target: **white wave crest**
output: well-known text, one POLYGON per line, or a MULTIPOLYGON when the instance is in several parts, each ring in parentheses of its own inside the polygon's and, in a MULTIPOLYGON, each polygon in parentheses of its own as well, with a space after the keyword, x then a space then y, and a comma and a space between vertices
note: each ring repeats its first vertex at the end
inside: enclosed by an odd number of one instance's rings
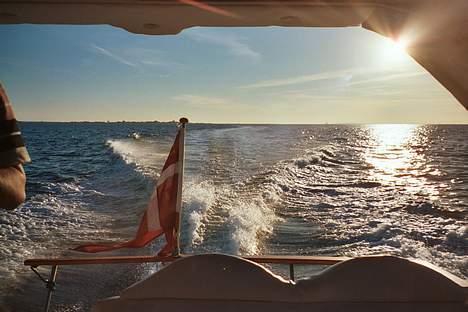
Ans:
POLYGON ((266 189, 260 194, 250 194, 246 197, 241 190, 225 185, 214 185, 210 180, 201 182, 187 182, 184 188, 183 198, 184 202, 183 210, 184 220, 184 235, 186 242, 184 249, 191 252, 199 248, 210 250, 219 250, 223 252, 234 254, 257 254, 260 250, 264 237, 271 233, 275 222, 281 220, 275 213, 274 208, 280 200, 277 190, 271 185, 267 185, 266 189), (217 246, 212 246, 215 241, 217 246))
POLYGON ((205 228, 204 221, 209 210, 215 202, 216 198, 216 190, 214 186, 207 181, 199 183, 190 182, 184 188, 183 199, 184 197, 184 214, 187 214, 188 229, 187 233, 190 246, 188 247, 193 249, 193 246, 201 244, 203 240, 205 228))
POLYGON ((250 199, 233 199, 229 205, 228 214, 228 222, 231 232, 231 237, 230 252, 237 254, 244 254, 251 255, 256 254, 260 251, 261 235, 267 235, 272 232, 274 223, 281 220, 275 213, 273 207, 279 200, 278 194, 272 190, 265 190, 263 194, 250 199))
POLYGON ((128 138, 124 139, 107 140, 106 144, 111 148, 113 152, 121 157, 127 164, 136 166, 137 170, 145 175, 152 176, 156 175, 163 164, 169 150, 169 148, 165 146, 160 148, 154 141, 141 140, 136 140, 128 138), (160 149, 166 151, 162 153, 157 151, 160 149))

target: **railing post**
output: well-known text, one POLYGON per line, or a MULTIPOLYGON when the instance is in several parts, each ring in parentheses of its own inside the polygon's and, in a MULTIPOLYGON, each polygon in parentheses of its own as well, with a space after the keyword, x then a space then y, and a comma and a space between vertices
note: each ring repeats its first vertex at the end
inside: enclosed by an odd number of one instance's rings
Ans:
POLYGON ((55 289, 55 283, 58 267, 58 265, 53 265, 51 271, 49 279, 46 282, 46 288, 48 289, 47 298, 44 311, 47 312, 48 312, 50 306, 52 295, 52 293, 55 289))
POLYGON ((295 281, 294 265, 295 264, 290 263, 289 265, 290 279, 290 280, 295 281))

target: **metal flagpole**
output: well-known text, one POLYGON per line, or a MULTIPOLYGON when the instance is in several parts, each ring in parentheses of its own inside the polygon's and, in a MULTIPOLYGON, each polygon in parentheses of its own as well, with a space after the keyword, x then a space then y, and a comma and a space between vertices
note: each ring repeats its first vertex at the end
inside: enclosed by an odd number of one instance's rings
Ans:
POLYGON ((185 147, 185 125, 189 122, 187 118, 184 117, 179 119, 180 127, 179 147, 178 172, 178 186, 176 206, 176 211, 178 214, 178 218, 176 226, 176 240, 177 238, 176 256, 180 255, 180 230, 182 219, 182 193, 183 181, 184 169, 185 147))

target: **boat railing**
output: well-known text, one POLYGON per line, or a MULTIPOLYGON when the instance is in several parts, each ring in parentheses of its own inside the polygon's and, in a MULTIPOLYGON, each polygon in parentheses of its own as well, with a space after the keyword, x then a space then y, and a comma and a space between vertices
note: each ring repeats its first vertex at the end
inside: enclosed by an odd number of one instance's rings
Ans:
MULTIPOLYGON (((126 256, 104 257, 61 258, 28 259, 24 261, 24 265, 29 266, 38 277, 45 283, 47 290, 47 299, 45 305, 45 311, 49 310, 52 294, 55 289, 56 278, 59 266, 80 265, 106 264, 153 263, 169 263, 176 260, 191 256, 184 253, 183 255, 165 257, 155 256, 126 256), (40 266, 51 266, 50 274, 48 279, 44 278, 36 269, 40 266)), ((289 266, 289 278, 294 281, 295 277, 294 268, 295 265, 331 265, 350 259, 346 257, 308 256, 271 255, 266 256, 242 256, 244 259, 263 264, 277 264, 289 266)))
MULTIPOLYGON (((152 263, 169 263, 191 255, 183 254, 183 255, 163 257, 157 256, 124 256, 102 257, 63 258, 50 258, 28 259, 24 261, 24 266, 30 266, 34 272, 45 284, 48 290, 47 294, 47 298, 44 311, 48 311, 50 305, 52 293, 55 289, 56 283, 56 278, 59 266, 84 265, 111 264, 129 264, 152 263), (36 269, 41 266, 51 266, 50 274, 48 279, 44 278, 36 269)), ((333 265, 349 259, 348 257, 311 256, 274 255, 262 255, 260 256, 242 256, 242 258, 261 264, 277 264, 289 266, 289 276, 291 280, 295 281, 295 274, 294 265, 333 265)))

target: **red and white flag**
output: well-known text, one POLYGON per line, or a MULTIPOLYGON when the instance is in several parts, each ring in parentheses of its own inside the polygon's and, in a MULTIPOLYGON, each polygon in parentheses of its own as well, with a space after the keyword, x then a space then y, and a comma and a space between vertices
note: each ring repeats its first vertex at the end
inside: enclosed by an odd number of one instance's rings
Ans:
POLYGON ((184 148, 184 136, 185 124, 181 122, 181 125, 167 159, 163 168, 145 212, 142 218, 135 238, 129 241, 125 242, 110 244, 90 244, 77 247, 72 250, 93 253, 113 250, 121 248, 140 248, 145 246, 151 241, 164 233, 166 240, 166 244, 158 254, 160 256, 170 256, 178 247, 178 240, 179 218, 181 202, 184 148))

